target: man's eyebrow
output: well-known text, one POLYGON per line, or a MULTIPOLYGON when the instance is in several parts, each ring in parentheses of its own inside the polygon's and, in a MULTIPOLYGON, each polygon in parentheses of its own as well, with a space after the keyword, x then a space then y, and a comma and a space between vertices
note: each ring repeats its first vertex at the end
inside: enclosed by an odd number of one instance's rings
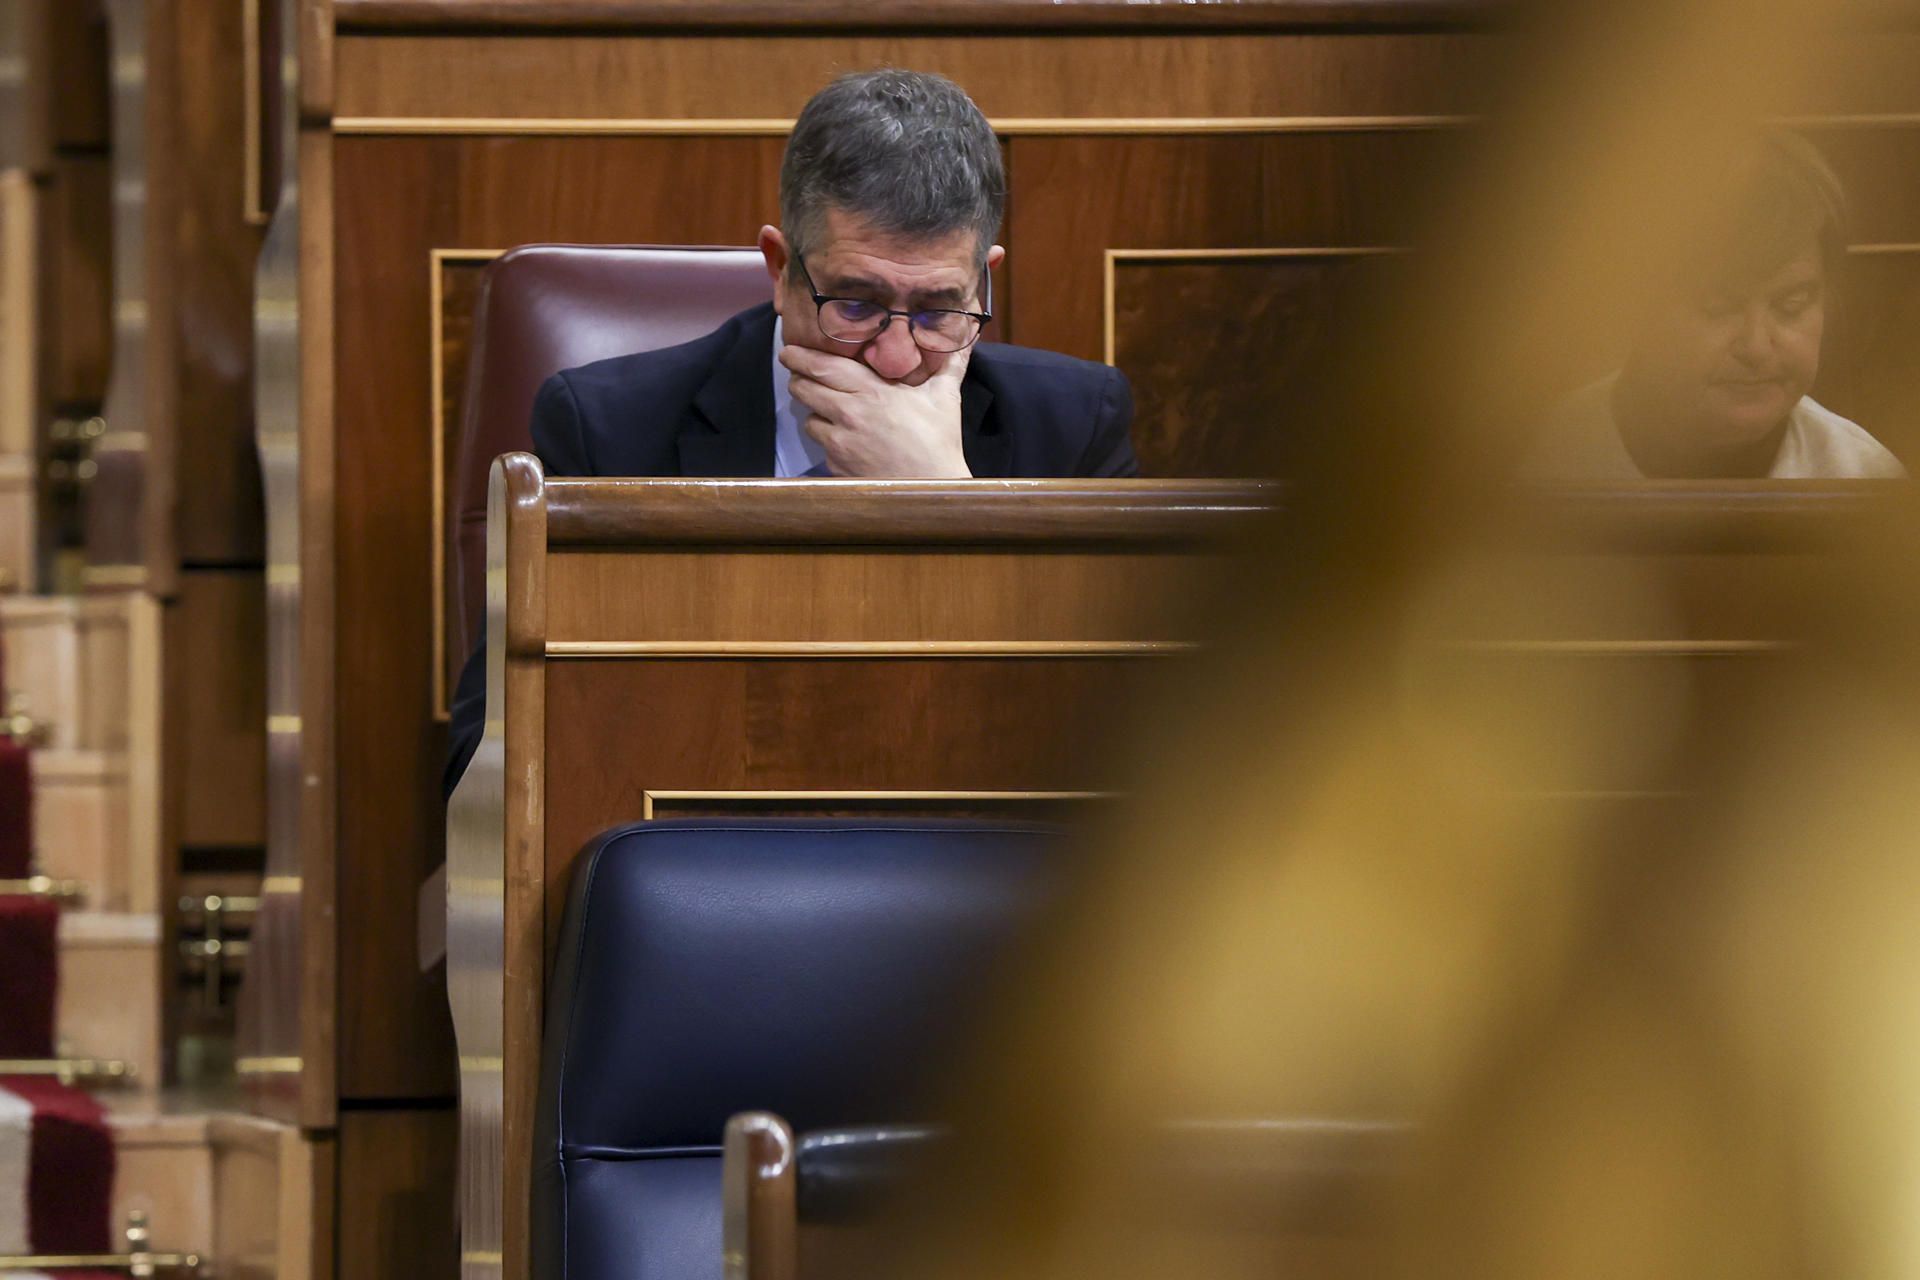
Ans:
POLYGON ((924 307, 929 304, 948 306, 964 301, 969 293, 964 287, 951 286, 937 290, 916 292, 912 296, 913 303, 918 307, 924 307))
POLYGON ((847 294, 851 291, 863 291, 869 293, 882 293, 886 291, 884 283, 872 278, 857 276, 830 277, 821 291, 825 296, 839 296, 847 294))

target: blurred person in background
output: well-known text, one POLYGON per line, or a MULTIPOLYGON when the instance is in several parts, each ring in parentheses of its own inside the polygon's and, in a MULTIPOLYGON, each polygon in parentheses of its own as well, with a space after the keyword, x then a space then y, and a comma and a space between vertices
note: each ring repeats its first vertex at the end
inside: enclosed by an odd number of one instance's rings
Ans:
POLYGON ((1684 264, 1676 285, 1653 303, 1624 368, 1576 392, 1553 414, 1527 472, 1538 479, 1627 480, 1646 478, 1888 478, 1905 474, 1899 461, 1861 426, 1819 404, 1809 394, 1819 370, 1830 297, 1846 250, 1844 198, 1838 179, 1813 146, 1798 135, 1774 130, 1741 149, 1725 174, 1726 211, 1707 226, 1699 255, 1684 264))

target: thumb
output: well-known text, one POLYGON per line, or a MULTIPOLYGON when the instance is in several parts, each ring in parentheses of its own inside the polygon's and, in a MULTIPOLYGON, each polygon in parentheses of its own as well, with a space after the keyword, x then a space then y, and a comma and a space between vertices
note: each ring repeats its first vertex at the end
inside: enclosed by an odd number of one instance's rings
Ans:
POLYGON ((958 394, 959 389, 969 367, 975 345, 970 345, 960 351, 954 353, 931 380, 958 394))

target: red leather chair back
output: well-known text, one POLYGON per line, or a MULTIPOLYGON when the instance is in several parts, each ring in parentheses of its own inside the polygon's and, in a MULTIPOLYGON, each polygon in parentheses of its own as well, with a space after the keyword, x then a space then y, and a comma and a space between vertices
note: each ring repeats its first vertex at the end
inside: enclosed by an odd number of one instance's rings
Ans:
POLYGON ((534 395, 545 378, 563 369, 617 355, 675 345, 710 332, 731 315, 772 297, 760 252, 753 248, 530 245, 508 251, 486 269, 476 310, 448 526, 437 535, 447 539, 447 655, 449 689, 477 639, 484 608, 485 534, 488 476, 492 460, 504 452, 531 449, 530 416, 534 395))

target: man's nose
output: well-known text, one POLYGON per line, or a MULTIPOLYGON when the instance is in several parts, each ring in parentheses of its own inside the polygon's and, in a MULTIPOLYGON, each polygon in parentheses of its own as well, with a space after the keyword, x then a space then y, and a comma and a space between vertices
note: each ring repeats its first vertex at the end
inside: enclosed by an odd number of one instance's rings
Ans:
POLYGON ((1773 354, 1776 336, 1774 320, 1768 308, 1762 306, 1748 307, 1742 314, 1733 339, 1733 354, 1742 361, 1755 362, 1766 359, 1773 354))
POLYGON ((864 359, 874 371, 884 378, 895 380, 908 376, 920 363, 920 351, 912 339, 907 322, 898 316, 865 348, 864 359))

